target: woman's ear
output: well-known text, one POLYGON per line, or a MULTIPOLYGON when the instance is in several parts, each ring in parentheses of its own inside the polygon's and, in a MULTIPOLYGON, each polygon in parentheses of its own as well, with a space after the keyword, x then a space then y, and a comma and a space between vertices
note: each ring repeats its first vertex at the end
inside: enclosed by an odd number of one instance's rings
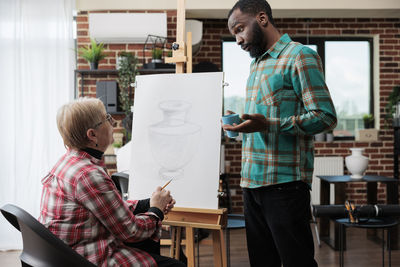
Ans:
POLYGON ((92 129, 88 129, 86 135, 87 133, 87 138, 91 141, 95 143, 97 143, 97 139, 95 130, 91 128, 92 129))

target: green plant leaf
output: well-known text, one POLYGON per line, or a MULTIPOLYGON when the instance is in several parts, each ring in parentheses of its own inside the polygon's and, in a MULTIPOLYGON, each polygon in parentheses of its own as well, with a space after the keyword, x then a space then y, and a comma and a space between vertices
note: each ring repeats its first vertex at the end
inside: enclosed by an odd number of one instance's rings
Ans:
POLYGON ((159 48, 156 48, 152 50, 152 58, 155 59, 162 59, 163 50, 159 48))
POLYGON ((102 43, 97 44, 95 40, 93 39, 90 40, 91 44, 90 46, 85 46, 78 49, 78 52, 80 56, 89 62, 98 62, 106 57, 106 55, 104 52, 104 44, 102 43))
POLYGON ((392 91, 390 95, 388 97, 388 102, 385 108, 386 115, 385 116, 385 123, 384 121, 385 128, 389 128, 389 125, 388 120, 393 119, 393 114, 395 113, 396 109, 396 107, 395 107, 400 100, 400 86, 396 85, 398 86, 394 86, 392 91))
POLYGON ((121 105, 121 107, 127 116, 131 111, 131 106, 133 105, 133 101, 131 97, 133 94, 133 90, 131 84, 135 82, 135 78, 137 74, 137 69, 138 59, 131 53, 125 52, 120 53, 121 59, 119 63, 118 76, 117 80, 119 85, 120 92, 119 90, 119 98, 121 105))

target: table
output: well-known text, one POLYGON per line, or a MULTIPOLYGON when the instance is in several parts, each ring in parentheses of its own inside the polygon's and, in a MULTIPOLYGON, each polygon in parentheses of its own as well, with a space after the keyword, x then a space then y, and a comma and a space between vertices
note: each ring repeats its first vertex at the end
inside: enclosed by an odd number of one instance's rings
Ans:
MULTIPOLYGON (((354 179, 350 178, 350 175, 334 176, 321 176, 317 176, 317 178, 321 179, 320 190, 320 205, 330 205, 330 184, 335 184, 335 205, 344 205, 346 199, 346 195, 345 191, 347 183, 351 183, 355 182, 358 183, 362 182, 367 183, 367 204, 377 204, 377 183, 380 182, 386 183, 387 190, 393 183, 397 183, 396 179, 383 176, 371 175, 367 175, 360 179, 354 179)), ((319 231, 321 239, 336 250, 339 250, 339 225, 335 222, 334 229, 334 233, 332 237, 330 231, 330 222, 329 218, 320 217, 319 231)), ((393 199, 392 194, 387 194, 387 198, 386 200, 387 204, 395 204, 397 200, 393 199)), ((398 236, 392 232, 392 237, 391 241, 394 245, 392 247, 393 249, 397 248, 397 240, 394 239, 398 236)), ((371 237, 371 231, 367 234, 371 237)), ((375 232, 372 236, 376 236, 375 232)), ((344 244, 346 243, 344 239, 344 244)))
MULTIPOLYGON (((372 218, 365 222, 351 223, 348 218, 336 219, 336 221, 340 226, 340 236, 345 237, 346 235, 345 230, 346 232, 346 227, 352 227, 370 229, 382 229, 382 267, 385 267, 385 257, 384 253, 385 249, 385 243, 384 230, 387 229, 387 236, 388 236, 387 240, 390 240, 390 228, 397 226, 400 222, 396 219, 390 218, 372 218)), ((340 239, 340 248, 339 259, 340 267, 344 267, 344 238, 340 239)), ((391 267, 391 245, 389 241, 388 243, 389 267, 391 267)))

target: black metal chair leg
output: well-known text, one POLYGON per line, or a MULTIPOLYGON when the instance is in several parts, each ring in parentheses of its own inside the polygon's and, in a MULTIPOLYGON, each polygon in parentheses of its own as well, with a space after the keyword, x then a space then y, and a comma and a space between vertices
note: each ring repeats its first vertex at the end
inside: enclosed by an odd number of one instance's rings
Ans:
POLYGON ((228 227, 226 230, 226 247, 227 263, 227 267, 228 267, 232 266, 230 264, 230 230, 228 227))
POLYGON ((340 224, 339 239, 339 245, 340 249, 339 256, 339 263, 340 267, 343 267, 344 265, 344 261, 343 256, 344 258, 343 245, 343 238, 344 240, 343 236, 344 225, 342 224, 340 224))
POLYGON ((387 244, 388 248, 389 260, 388 259, 389 263, 389 267, 391 267, 391 238, 390 233, 391 229, 387 229, 387 244))
POLYGON ((384 228, 382 228, 382 267, 385 267, 385 256, 384 252, 385 248, 385 241, 384 228))

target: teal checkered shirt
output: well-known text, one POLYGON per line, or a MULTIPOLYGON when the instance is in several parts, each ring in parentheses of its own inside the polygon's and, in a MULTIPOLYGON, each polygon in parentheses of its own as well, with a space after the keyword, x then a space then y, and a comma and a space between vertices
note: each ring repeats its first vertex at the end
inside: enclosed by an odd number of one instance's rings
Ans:
POLYGON ((267 128, 263 131, 243 135, 241 186, 248 188, 255 188, 263 186, 301 180, 311 185, 312 180, 314 153, 313 135, 324 131, 333 130, 337 122, 335 109, 325 82, 320 58, 315 51, 299 43, 293 42, 286 33, 266 52, 251 63, 249 77, 247 82, 245 114, 263 114, 267 121, 267 128))

